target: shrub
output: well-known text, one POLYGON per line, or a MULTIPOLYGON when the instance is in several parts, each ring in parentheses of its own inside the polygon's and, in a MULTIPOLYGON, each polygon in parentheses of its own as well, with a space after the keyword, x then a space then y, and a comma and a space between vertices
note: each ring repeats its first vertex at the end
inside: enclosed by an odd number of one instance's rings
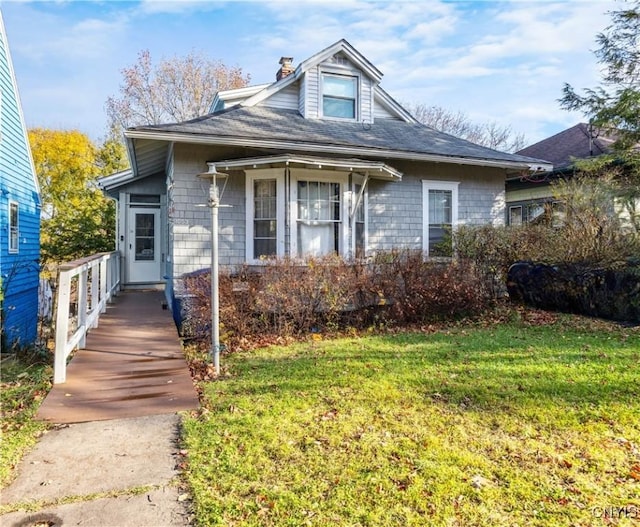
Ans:
MULTIPOLYGON (((379 254, 369 262, 347 263, 338 257, 314 258, 302 262, 290 259, 275 259, 258 268, 245 267, 237 274, 222 273, 219 277, 221 340, 234 349, 262 342, 270 336, 294 337, 322 331, 331 331, 349 328, 364 329, 374 324, 403 325, 475 315, 480 313, 492 303, 490 291, 473 264, 466 262, 439 262, 425 261, 421 253, 405 251, 379 254)), ((183 282, 185 292, 183 334, 196 339, 208 340, 210 333, 210 277, 208 271, 201 271, 184 277, 183 282)))

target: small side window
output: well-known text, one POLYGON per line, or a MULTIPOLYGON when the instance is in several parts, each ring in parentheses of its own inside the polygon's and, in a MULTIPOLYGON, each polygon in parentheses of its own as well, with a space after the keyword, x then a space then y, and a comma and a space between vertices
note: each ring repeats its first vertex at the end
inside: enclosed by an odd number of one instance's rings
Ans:
POLYGON ((8 247, 10 253, 17 253, 19 250, 19 206, 17 202, 9 202, 9 249, 8 247))

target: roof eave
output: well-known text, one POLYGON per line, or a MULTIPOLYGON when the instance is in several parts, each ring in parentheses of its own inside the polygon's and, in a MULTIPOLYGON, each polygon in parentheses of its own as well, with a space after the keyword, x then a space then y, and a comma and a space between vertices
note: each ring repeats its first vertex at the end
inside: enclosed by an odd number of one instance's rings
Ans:
POLYGON ((406 122, 417 124, 420 122, 405 109, 394 99, 384 90, 379 86, 375 86, 375 95, 383 105, 389 110, 396 113, 400 117, 406 122))
POLYGON ((125 135, 131 139, 147 139, 181 143, 204 144, 227 146, 244 146, 260 148, 290 150, 302 152, 312 152, 331 153, 360 156, 365 155, 373 157, 449 163, 474 166, 481 166, 517 170, 538 170, 551 169, 553 165, 536 160, 526 161, 512 161, 472 157, 452 156, 437 154, 367 147, 348 146, 344 145, 311 143, 262 139, 254 139, 243 137, 223 137, 215 135, 204 135, 186 134, 178 132, 164 132, 137 130, 128 130, 125 135))

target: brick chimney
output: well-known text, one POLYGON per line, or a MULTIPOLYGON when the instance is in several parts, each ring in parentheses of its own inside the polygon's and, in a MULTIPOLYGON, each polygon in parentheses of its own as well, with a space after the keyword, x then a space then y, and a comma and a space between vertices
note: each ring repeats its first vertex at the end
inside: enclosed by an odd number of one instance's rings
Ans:
POLYGON ((293 57, 281 57, 279 63, 281 66, 276 75, 276 80, 278 81, 286 77, 295 71, 295 70, 292 64, 293 57))

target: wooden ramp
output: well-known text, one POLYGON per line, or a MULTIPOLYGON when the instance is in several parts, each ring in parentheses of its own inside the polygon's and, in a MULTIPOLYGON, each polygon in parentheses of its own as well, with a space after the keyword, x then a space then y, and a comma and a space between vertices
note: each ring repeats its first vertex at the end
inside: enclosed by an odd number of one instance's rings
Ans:
POLYGON ((198 400, 170 311, 162 309, 164 294, 159 291, 128 291, 120 293, 99 320, 99 327, 91 330, 87 336, 86 349, 76 351, 67 368, 67 382, 53 386, 37 413, 37 418, 55 423, 75 423, 162 414, 198 408, 198 400))

